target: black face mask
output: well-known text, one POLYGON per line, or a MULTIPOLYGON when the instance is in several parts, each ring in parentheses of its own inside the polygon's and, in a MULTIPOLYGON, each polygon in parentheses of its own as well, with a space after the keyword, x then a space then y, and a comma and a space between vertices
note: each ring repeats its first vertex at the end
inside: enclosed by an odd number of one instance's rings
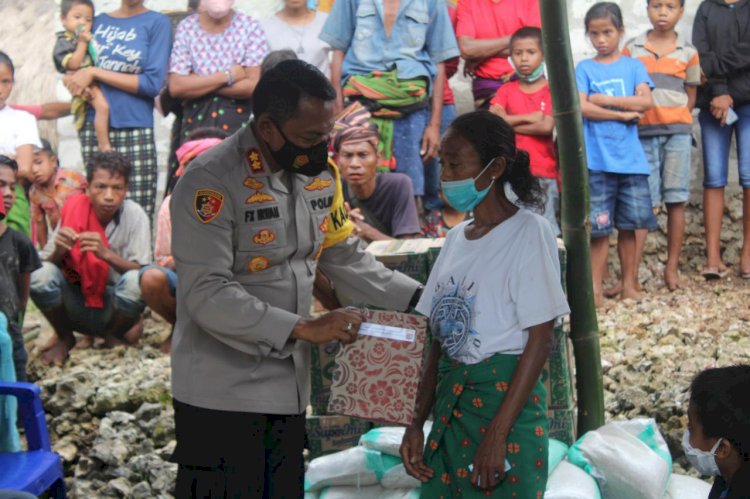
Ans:
POLYGON ((282 130, 280 126, 274 122, 277 129, 285 141, 284 145, 277 151, 270 150, 270 152, 277 164, 283 169, 292 173, 310 176, 316 176, 326 170, 328 158, 328 141, 325 140, 309 148, 304 148, 297 146, 289 140, 282 130))

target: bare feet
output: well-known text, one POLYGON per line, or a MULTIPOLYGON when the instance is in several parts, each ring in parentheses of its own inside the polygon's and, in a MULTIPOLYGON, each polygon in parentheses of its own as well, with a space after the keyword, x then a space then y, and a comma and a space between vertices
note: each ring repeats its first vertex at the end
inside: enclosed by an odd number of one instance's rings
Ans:
POLYGON ((134 345, 138 343, 143 333, 144 329, 144 320, 142 315, 135 324, 123 335, 122 339, 125 344, 130 346, 134 345))
POLYGON ((75 347, 81 349, 86 349, 93 348, 94 346, 94 341, 93 337, 86 335, 84 335, 76 342, 75 347))
POLYGON ((634 288, 628 287, 623 287, 620 296, 622 300, 631 299, 636 301, 640 301, 642 299, 642 295, 640 291, 634 288))
POLYGON ((622 282, 618 281, 616 284, 611 287, 604 289, 603 296, 607 298, 614 298, 622 293, 622 282))
POLYGON ((681 278, 677 269, 666 267, 664 271, 664 280, 666 284, 669 291, 674 291, 682 287, 683 285, 681 278))
POLYGON ((75 340, 72 336, 66 340, 60 339, 56 334, 49 342, 40 349, 42 353, 40 358, 41 358, 42 363, 48 366, 53 365, 61 367, 64 364, 68 357, 69 352, 75 344, 75 340))

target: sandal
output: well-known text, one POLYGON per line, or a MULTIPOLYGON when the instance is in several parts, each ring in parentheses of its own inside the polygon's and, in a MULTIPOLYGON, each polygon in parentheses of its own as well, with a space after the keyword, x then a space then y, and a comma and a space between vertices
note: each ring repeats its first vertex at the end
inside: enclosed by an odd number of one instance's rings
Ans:
MULTIPOLYGON (((712 280, 716 280, 721 279, 727 276, 729 272, 728 269, 721 270, 717 267, 705 267, 701 273, 706 281, 712 280)), ((750 278, 750 275, 747 277, 750 278)))

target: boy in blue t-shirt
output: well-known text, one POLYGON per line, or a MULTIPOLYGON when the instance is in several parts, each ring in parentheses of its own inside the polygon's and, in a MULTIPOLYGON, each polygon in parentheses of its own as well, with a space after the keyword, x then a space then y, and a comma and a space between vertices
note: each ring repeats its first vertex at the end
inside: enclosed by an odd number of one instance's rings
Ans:
POLYGON ((615 226, 618 230, 618 253, 621 265, 621 298, 640 299, 640 292, 637 277, 639 262, 637 257, 635 229, 655 229, 656 221, 652 211, 648 180, 650 170, 638 137, 637 123, 645 111, 652 107, 651 89, 653 85, 644 65, 639 61, 621 55, 619 47, 624 28, 619 7, 612 2, 600 2, 591 7, 585 18, 586 31, 597 52, 594 58, 580 62, 575 69, 584 122, 584 132, 589 172, 592 276, 596 305, 601 305, 603 300, 602 283, 606 269, 610 234, 615 226))

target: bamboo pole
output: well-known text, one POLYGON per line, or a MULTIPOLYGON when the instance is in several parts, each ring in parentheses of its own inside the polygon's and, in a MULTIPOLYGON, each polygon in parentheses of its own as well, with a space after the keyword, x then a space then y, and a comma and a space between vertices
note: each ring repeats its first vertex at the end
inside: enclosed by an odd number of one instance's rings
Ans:
POLYGON ((563 180, 562 197, 562 232, 568 256, 568 262, 566 278, 571 315, 571 337, 574 349, 576 372, 576 386, 578 402, 578 434, 595 429, 604 424, 603 390, 598 328, 591 273, 588 173, 583 135, 582 117, 570 45, 566 0, 540 0, 545 54, 557 131, 558 151, 563 180))

